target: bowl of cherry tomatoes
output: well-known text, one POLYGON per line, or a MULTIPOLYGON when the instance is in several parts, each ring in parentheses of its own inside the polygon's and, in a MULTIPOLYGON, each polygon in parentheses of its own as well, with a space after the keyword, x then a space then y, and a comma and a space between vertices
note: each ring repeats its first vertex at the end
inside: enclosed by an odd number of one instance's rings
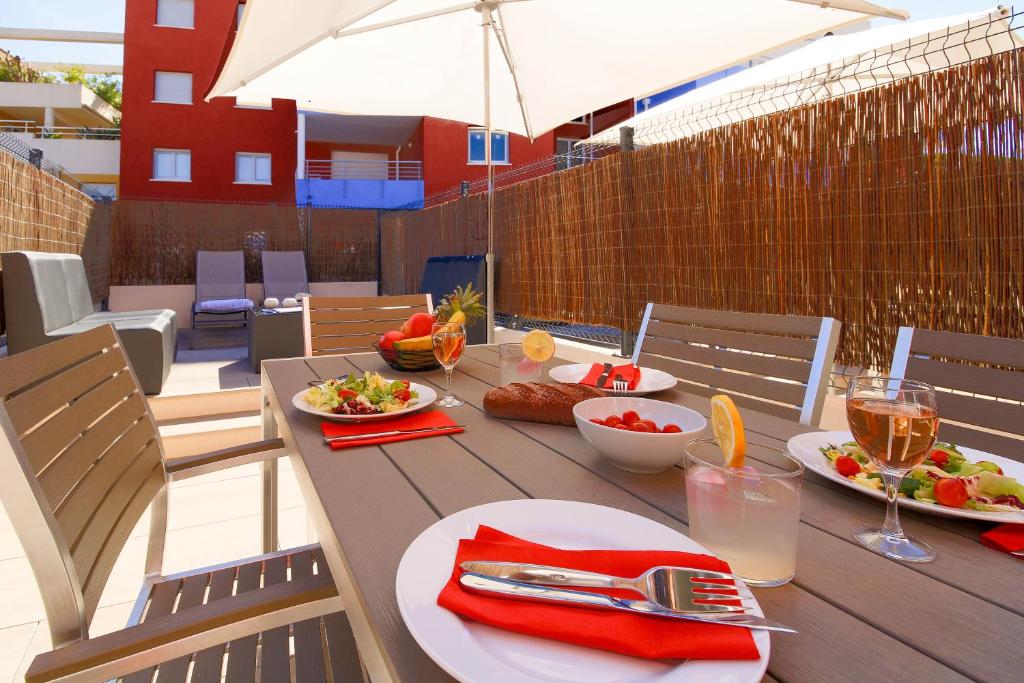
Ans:
POLYGON ((585 400, 575 405, 573 412, 577 426, 583 438, 614 465, 629 472, 654 473, 661 472, 671 467, 682 459, 685 445, 704 431, 707 423, 704 417, 693 410, 667 402, 637 397, 612 396, 585 400))

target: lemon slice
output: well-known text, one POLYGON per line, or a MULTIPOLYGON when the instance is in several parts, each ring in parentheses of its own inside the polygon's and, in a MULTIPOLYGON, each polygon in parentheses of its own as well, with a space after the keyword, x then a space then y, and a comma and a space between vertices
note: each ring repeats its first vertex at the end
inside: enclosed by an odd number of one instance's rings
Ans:
POLYGON ((524 354, 533 361, 542 363, 548 361, 554 356, 555 350, 555 344, 553 339, 550 334, 545 331, 535 329, 526 334, 522 341, 522 346, 524 354))
POLYGON ((732 400, 727 395, 716 395, 711 398, 711 423, 714 435, 723 453, 725 466, 738 468, 743 466, 745 454, 745 437, 743 423, 739 412, 732 400))

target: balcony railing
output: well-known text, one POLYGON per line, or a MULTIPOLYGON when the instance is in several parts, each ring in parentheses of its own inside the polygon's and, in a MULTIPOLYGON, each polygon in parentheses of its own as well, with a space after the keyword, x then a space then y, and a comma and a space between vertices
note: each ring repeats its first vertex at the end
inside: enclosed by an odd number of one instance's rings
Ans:
POLYGON ((422 161, 358 160, 307 160, 305 167, 305 177, 309 179, 329 179, 352 180, 372 179, 377 180, 422 180, 422 161))
POLYGON ((30 120, 0 120, 0 132, 19 134, 31 134, 34 138, 47 139, 62 139, 119 140, 122 132, 119 128, 98 128, 75 126, 44 126, 30 120))

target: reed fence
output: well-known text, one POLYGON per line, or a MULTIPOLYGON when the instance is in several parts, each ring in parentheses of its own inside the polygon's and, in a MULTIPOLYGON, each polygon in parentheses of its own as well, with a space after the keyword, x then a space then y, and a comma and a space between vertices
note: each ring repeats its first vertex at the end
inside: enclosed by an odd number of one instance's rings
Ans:
MULTIPOLYGON (((740 311, 836 316, 844 325, 838 361, 846 365, 886 367, 899 325, 1018 338, 1024 337, 1024 141, 1024 51, 1017 49, 865 91, 708 130, 683 139, 606 157, 588 164, 498 190, 494 195, 498 309, 532 317, 609 325, 635 330, 646 301, 740 311)), ((484 198, 477 196, 420 211, 388 214, 382 229, 384 288, 391 293, 415 290, 426 255, 484 252, 484 198)))
POLYGON ((262 250, 305 250, 307 255, 308 273, 311 281, 375 281, 377 277, 377 235, 376 212, 238 203, 186 202, 128 199, 115 202, 112 232, 111 279, 113 285, 154 285, 195 284, 196 250, 242 250, 245 256, 247 282, 262 282, 262 250))
MULTIPOLYGON (((109 294, 110 204, 96 202, 78 190, 48 173, 10 154, 0 151, 0 252, 19 250, 81 254, 85 265, 94 302, 99 303, 109 294)), ((0 305, 0 333, 4 332, 3 311, 0 305)))

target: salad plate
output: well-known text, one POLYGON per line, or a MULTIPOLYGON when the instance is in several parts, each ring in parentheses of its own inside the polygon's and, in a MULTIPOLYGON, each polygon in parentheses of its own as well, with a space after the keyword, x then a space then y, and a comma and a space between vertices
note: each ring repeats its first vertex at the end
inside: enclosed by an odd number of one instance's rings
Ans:
MULTIPOLYGON (((616 395, 625 395, 640 396, 673 388, 678 381, 670 374, 663 371, 651 368, 641 368, 641 378, 636 388, 632 390, 628 390, 616 395)), ((578 383, 582 381, 592 368, 592 363, 581 363, 557 366, 551 369, 548 374, 556 382, 567 384, 578 383)), ((610 391, 611 386, 605 388, 610 391)))
POLYGON ((292 404, 296 409, 325 420, 340 422, 359 422, 389 419, 416 412, 432 405, 437 398, 436 392, 428 386, 413 382, 385 378, 377 373, 365 373, 331 380, 298 392, 292 397, 292 404))
MULTIPOLYGON (((958 472, 942 473, 932 463, 930 455, 923 468, 904 479, 917 479, 909 486, 921 490, 910 495, 900 495, 897 502, 903 508, 944 516, 980 520, 995 523, 1024 523, 1024 509, 1013 511, 1006 509, 977 509, 986 507, 1005 508, 1010 506, 991 503, 1006 502, 1006 493, 1024 494, 1024 487, 1018 488, 1024 480, 1024 463, 962 446, 951 447, 937 441, 936 449, 945 452, 944 458, 962 456, 965 466, 963 479, 971 494, 962 508, 941 504, 935 500, 934 483, 940 479, 955 476, 958 472), (976 464, 980 462, 988 463, 984 467, 996 467, 1006 476, 998 476, 976 464)), ((822 476, 882 501, 886 498, 884 490, 868 472, 845 476, 835 469, 834 456, 850 454, 857 455, 860 451, 856 445, 843 446, 853 441, 852 433, 846 431, 805 433, 791 438, 788 443, 788 449, 793 456, 803 461, 806 467, 822 476)))
MULTIPOLYGON (((397 570, 396 591, 400 612, 414 639, 440 667, 459 681, 499 683, 527 682, 566 683, 680 683, 684 681, 760 682, 766 670, 770 652, 770 640, 768 631, 751 631, 760 655, 758 660, 743 661, 711 660, 665 661, 643 659, 515 633, 464 619, 437 605, 437 596, 451 576, 459 539, 473 537, 481 523, 532 541, 568 549, 659 549, 708 554, 707 550, 687 537, 659 523, 631 513, 598 505, 567 501, 528 499, 497 502, 463 510, 440 520, 420 534, 408 547, 397 570)), ((764 617, 761 608, 754 603, 748 613, 764 617)))

